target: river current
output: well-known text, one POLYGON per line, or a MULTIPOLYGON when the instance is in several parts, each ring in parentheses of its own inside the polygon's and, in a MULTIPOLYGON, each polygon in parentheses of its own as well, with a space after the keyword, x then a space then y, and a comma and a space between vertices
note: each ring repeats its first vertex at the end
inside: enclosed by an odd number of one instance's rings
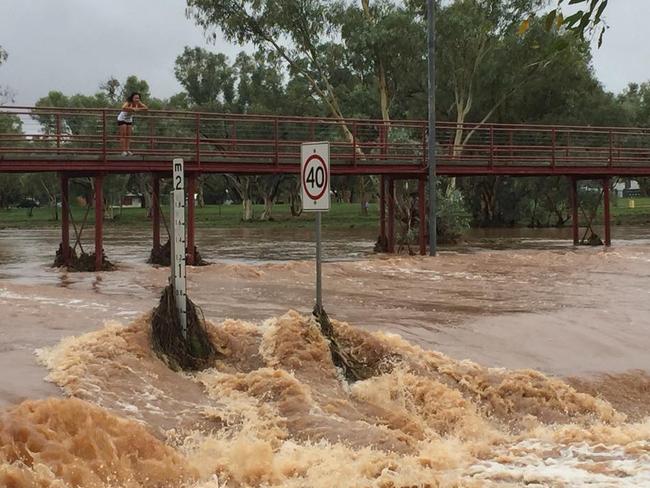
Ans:
POLYGON ((203 311, 219 358, 211 369, 189 375, 172 372, 150 351, 147 320, 167 281, 168 269, 148 266, 149 236, 145 232, 107 228, 106 252, 118 270, 104 273, 70 273, 48 267, 59 241, 56 230, 0 230, 0 486, 195 487, 319 487, 650 486, 650 318, 650 229, 616 228, 613 248, 572 248, 564 231, 474 232, 461 246, 442 248, 439 257, 373 255, 373 231, 325 232, 324 305, 333 320, 337 337, 347 352, 374 372, 369 378, 350 385, 332 363, 327 343, 312 320, 314 266, 310 231, 200 230, 196 238, 200 251, 213 264, 188 270, 189 296, 203 311))

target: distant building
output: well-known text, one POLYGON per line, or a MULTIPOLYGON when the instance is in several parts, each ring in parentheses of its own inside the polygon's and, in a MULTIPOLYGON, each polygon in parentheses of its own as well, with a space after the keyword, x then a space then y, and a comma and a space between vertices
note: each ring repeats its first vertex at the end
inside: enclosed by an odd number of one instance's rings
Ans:
POLYGON ((121 199, 121 206, 127 208, 142 208, 144 199, 142 195, 133 193, 128 193, 123 195, 121 199))
POLYGON ((614 185, 614 190, 617 196, 622 198, 639 197, 641 194, 639 183, 635 180, 626 179, 628 180, 620 181, 614 185))

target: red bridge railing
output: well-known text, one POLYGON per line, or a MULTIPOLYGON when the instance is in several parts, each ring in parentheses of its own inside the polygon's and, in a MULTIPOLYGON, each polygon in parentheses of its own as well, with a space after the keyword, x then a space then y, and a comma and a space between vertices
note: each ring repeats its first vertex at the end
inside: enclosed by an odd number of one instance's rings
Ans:
MULTIPOLYGON (((137 167, 138 161, 167 161, 172 157, 183 157, 190 163, 209 171, 211 166, 240 168, 255 165, 266 169, 294 167, 297 172, 302 141, 331 140, 331 158, 333 167, 381 172, 385 170, 412 172, 423 171, 427 164, 427 138, 426 121, 401 120, 388 122, 377 120, 230 114, 204 112, 152 111, 136 114, 131 149, 136 155, 133 166, 137 167)), ((640 128, 489 124, 438 122, 436 136, 438 165, 448 172, 471 173, 510 172, 514 174, 585 169, 593 172, 601 168, 618 169, 640 173, 650 172, 650 128, 640 128)), ((53 170, 59 169, 58 161, 102 162, 109 171, 113 162, 121 161, 115 109, 90 109, 15 107, 0 107, 0 172, 13 163, 28 160, 50 161, 53 170)))

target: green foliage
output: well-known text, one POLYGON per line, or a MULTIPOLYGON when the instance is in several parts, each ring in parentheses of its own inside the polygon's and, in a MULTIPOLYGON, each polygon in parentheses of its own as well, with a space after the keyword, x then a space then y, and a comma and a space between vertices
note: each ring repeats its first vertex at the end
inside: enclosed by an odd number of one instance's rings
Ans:
MULTIPOLYGON (((15 134, 22 134, 23 130, 23 124, 21 120, 18 116, 7 114, 0 114, 0 134, 10 135, 15 134)), ((0 147, 4 145, 9 145, 8 141, 0 139, 0 147)), ((12 145, 16 144, 16 141, 11 141, 12 145)))
POLYGON ((111 76, 109 79, 102 83, 101 83, 99 87, 101 91, 105 93, 111 105, 116 105, 119 101, 119 91, 121 84, 117 79, 111 76))
POLYGON ((130 75, 122 86, 121 97, 122 101, 126 100, 132 93, 140 93, 142 101, 148 102, 151 96, 150 91, 149 84, 144 80, 139 79, 136 75, 130 75))
POLYGON ((609 0, 557 0, 557 7, 549 12, 545 18, 545 23, 548 29, 555 27, 563 27, 576 34, 583 40, 586 35, 598 31, 598 48, 602 45, 604 34, 608 27, 604 22, 603 15, 608 4, 609 0), (575 6, 579 9, 565 17, 562 9, 563 5, 575 6))
POLYGON ((469 229, 471 220, 467 208, 464 195, 458 188, 454 188, 449 191, 444 191, 440 188, 448 185, 443 177, 442 185, 439 185, 437 191, 437 198, 436 227, 438 238, 440 243, 454 243, 469 229))
POLYGON ((286 111, 291 105, 285 90, 284 77, 284 68, 279 57, 273 53, 265 54, 259 51, 252 56, 243 52, 238 55, 233 67, 237 74, 237 99, 233 101, 233 111, 241 113, 278 114, 286 111))
POLYGON ((299 73, 309 79, 313 88, 325 103, 327 94, 331 94, 333 90, 325 74, 323 52, 327 43, 328 31, 333 27, 327 16, 328 6, 325 2, 296 0, 245 0, 241 2, 235 2, 228 0, 188 0, 188 11, 197 23, 209 31, 220 29, 227 38, 240 44, 251 43, 266 52, 272 51, 282 58, 295 73, 299 73))
POLYGON ((12 205, 16 205, 21 199, 23 195, 22 195, 20 183, 20 175, 9 173, 0 173, 0 209, 5 209, 12 205))
POLYGON ((193 48, 185 47, 183 53, 176 58, 175 69, 175 76, 186 91, 191 102, 205 109, 222 110, 225 104, 232 104, 234 94, 234 68, 228 65, 227 57, 222 53, 215 54, 198 47, 193 48))

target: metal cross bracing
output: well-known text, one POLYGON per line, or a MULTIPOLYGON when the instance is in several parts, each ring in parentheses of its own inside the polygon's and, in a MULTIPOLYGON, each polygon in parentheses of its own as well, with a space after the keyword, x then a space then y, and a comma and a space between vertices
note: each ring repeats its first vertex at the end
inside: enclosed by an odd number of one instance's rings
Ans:
MULTIPOLYGON (((188 173, 237 173, 262 174, 299 172, 300 144, 305 141, 326 140, 331 141, 331 169, 334 174, 377 174, 409 176, 425 175, 427 166, 427 126, 424 120, 398 120, 387 122, 381 120, 234 114, 176 111, 151 111, 137 115, 130 144, 135 156, 120 156, 115 109, 93 109, 10 107, 0 107, 0 119, 14 117, 22 123, 22 131, 15 130, 10 123, 0 124, 0 172, 33 172, 56 171, 80 174, 150 172, 168 172, 172 157, 183 157, 188 173)), ((437 174, 454 176, 471 175, 515 175, 621 176, 650 175, 650 128, 557 126, 514 124, 487 124, 438 122, 436 126, 437 174)))

